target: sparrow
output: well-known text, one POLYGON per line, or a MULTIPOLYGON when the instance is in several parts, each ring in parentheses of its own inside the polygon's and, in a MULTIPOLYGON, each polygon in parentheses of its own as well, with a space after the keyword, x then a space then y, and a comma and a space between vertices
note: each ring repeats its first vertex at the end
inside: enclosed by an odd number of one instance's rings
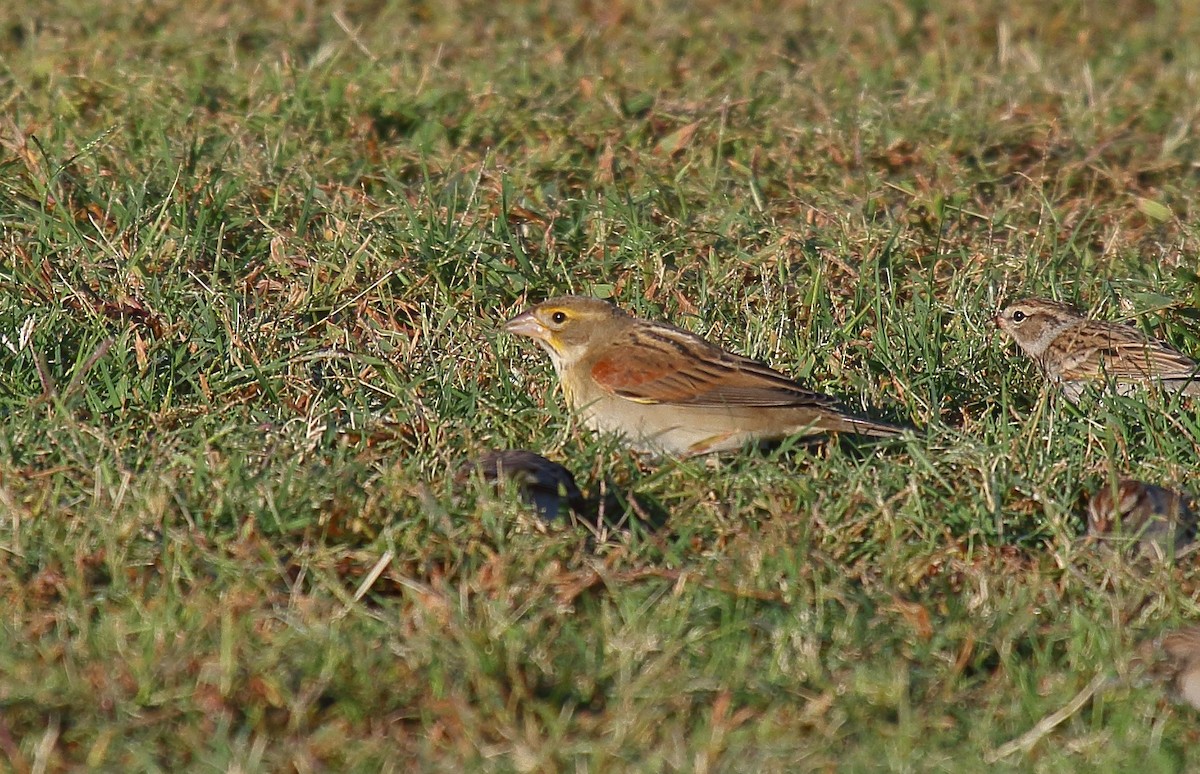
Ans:
POLYGON ((1161 637, 1142 642, 1133 663, 1151 676, 1167 682, 1171 699, 1184 702, 1200 711, 1200 626, 1193 625, 1166 634, 1161 637))
POLYGON ((523 501, 534 507, 545 522, 553 521, 565 515, 564 510, 581 515, 585 507, 585 500, 571 472, 565 467, 531 451, 519 449, 489 451, 477 458, 465 462, 459 467, 454 479, 457 484, 463 485, 474 475, 481 475, 485 481, 494 484, 506 479, 516 485, 523 501))
POLYGON ((1013 339, 1026 354, 1035 361, 1046 378, 1059 386, 1070 401, 1077 404, 1087 384, 1112 382, 1118 395, 1128 395, 1151 383, 1159 384, 1168 391, 1200 397, 1200 367, 1195 361, 1166 344, 1147 337, 1133 326, 1085 318, 1078 309, 1070 305, 1045 299, 1034 298, 1015 301, 993 318, 996 325, 1013 339))
POLYGON ((1106 484, 1091 496, 1087 506, 1089 536, 1100 540, 1120 542, 1142 554, 1162 561, 1170 557, 1180 557, 1196 537, 1197 519, 1186 496, 1175 491, 1132 479, 1122 479, 1113 486, 1106 484))
POLYGON ((1200 627, 1193 626, 1170 633, 1162 638, 1162 649, 1168 656, 1176 668, 1172 683, 1173 693, 1176 698, 1190 704, 1193 708, 1200 709, 1200 627))
POLYGON ((849 414, 831 397, 809 389, 761 363, 722 349, 697 335, 665 323, 636 318, 603 299, 565 295, 539 303, 505 323, 504 331, 534 339, 549 355, 570 408, 581 416, 584 425, 595 432, 616 434, 634 451, 683 457, 739 449, 747 443, 841 431, 883 437, 899 435, 902 427, 849 414))

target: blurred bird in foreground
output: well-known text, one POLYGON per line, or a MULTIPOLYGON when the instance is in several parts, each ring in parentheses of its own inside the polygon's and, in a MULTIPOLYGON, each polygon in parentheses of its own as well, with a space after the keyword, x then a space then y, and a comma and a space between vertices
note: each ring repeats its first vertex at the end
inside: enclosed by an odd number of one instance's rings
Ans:
POLYGON ((1141 644, 1133 665, 1142 667, 1150 677, 1159 679, 1167 684, 1169 694, 1173 700, 1184 702, 1200 711, 1200 626, 1193 625, 1169 633, 1141 644))
POLYGON ((652 531, 664 525, 670 516, 655 500, 613 485, 608 479, 597 482, 591 498, 582 494, 572 473, 565 467, 527 449, 490 450, 459 465, 454 478, 456 484, 462 488, 476 475, 492 485, 502 485, 506 482, 516 486, 523 501, 534 508, 542 520, 549 523, 565 518, 586 526, 599 536, 610 530, 625 530, 636 524, 652 531))
POLYGON ((1089 536, 1112 544, 1120 550, 1131 549, 1142 555, 1163 561, 1182 556, 1196 537, 1197 518, 1186 496, 1181 493, 1151 484, 1131 479, 1122 479, 1114 485, 1106 483, 1090 498, 1087 507, 1089 536))
POLYGON ((455 476, 456 483, 463 484, 474 475, 481 475, 485 481, 495 484, 507 480, 516 486, 523 501, 534 507, 544 521, 553 521, 572 512, 581 516, 585 507, 585 501, 570 471, 563 466, 531 451, 518 449, 490 451, 461 465, 455 476))
POLYGON ((902 427, 857 416, 842 409, 832 397, 813 391, 762 364, 727 351, 689 332, 664 323, 635 318, 607 301, 588 297, 564 296, 541 302, 505 323, 507 332, 532 338, 548 352, 569 405, 592 431, 617 433, 630 448, 640 452, 686 456, 739 449, 747 443, 839 431, 883 437, 900 434, 902 427))
POLYGON ((1174 695, 1197 709, 1200 709, 1200 627, 1193 626, 1168 634, 1162 638, 1162 649, 1169 656, 1175 668, 1174 678, 1172 684, 1174 695))

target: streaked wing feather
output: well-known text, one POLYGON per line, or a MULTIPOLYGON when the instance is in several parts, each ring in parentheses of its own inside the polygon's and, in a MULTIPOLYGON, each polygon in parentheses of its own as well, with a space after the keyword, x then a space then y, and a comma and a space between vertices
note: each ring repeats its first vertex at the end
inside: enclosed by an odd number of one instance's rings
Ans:
MULTIPOLYGON (((1187 378, 1197 374, 1198 364, 1185 355, 1163 344, 1143 337, 1135 331, 1122 329, 1113 332, 1101 346, 1081 346, 1082 342, 1071 340, 1062 342, 1069 348, 1079 352, 1078 356, 1064 359, 1061 369, 1062 378, 1067 380, 1088 379, 1103 373, 1116 380, 1140 380, 1152 377, 1160 379, 1187 378)), ((1075 331, 1063 335, 1075 339, 1075 331)), ((1089 332, 1089 339, 1095 333, 1089 332)))
POLYGON ((810 406, 836 406, 832 397, 808 390, 782 374, 760 363, 725 351, 688 332, 663 326, 635 329, 598 355, 591 367, 591 374, 596 383, 611 394, 640 403, 663 403, 698 406, 755 406, 759 407, 810 406))

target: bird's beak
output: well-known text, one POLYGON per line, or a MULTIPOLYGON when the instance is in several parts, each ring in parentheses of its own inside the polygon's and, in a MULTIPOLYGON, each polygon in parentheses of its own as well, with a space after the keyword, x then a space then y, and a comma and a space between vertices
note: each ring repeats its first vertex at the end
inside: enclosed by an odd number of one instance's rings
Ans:
POLYGON ((996 328, 1002 328, 1002 319, 1000 314, 995 314, 991 319, 991 321, 996 328))
POLYGON ((505 332, 517 335, 526 336, 534 339, 545 340, 549 338, 549 331, 529 310, 514 317, 506 322, 503 328, 505 332))

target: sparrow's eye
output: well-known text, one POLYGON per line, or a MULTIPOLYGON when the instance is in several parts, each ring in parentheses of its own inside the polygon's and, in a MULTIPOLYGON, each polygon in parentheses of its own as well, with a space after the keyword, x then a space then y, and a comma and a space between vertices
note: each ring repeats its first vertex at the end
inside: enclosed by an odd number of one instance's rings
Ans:
POLYGON ((1024 312, 1017 310, 1012 313, 1011 317, 1014 322, 1019 323, 1025 320, 1027 316, 1024 312))
POLYGON ((566 321, 568 316, 565 312, 561 311, 556 311, 551 315, 551 319, 553 323, 557 324, 561 324, 566 321))

